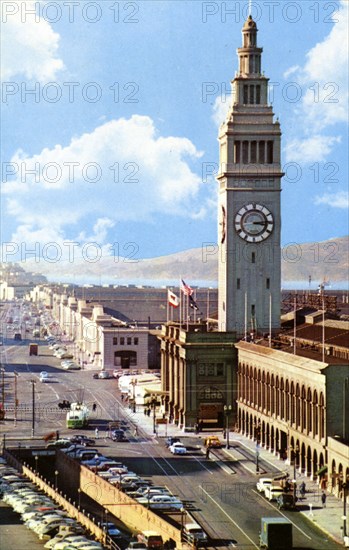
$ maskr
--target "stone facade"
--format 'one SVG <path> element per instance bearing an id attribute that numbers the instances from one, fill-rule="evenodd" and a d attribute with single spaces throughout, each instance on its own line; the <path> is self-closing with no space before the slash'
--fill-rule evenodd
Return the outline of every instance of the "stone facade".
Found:
<path id="1" fill-rule="evenodd" d="M 349 439 L 349 403 L 348 394 L 349 364 L 331 364 L 267 347 L 256 343 L 240 342 L 236 346 L 239 358 L 238 371 L 238 420 L 239 430 L 248 437 L 256 439 L 262 446 L 279 455 L 290 463 L 295 463 L 297 468 L 313 478 L 317 477 L 317 472 L 328 463 L 328 438 L 341 435 L 347 443 Z"/>
<path id="2" fill-rule="evenodd" d="M 165 409 L 167 416 L 185 430 L 192 431 L 197 423 L 201 428 L 224 428 L 226 419 L 224 406 L 231 407 L 230 412 L 229 424 L 234 425 L 236 421 L 236 394 L 237 390 L 236 369 L 236 352 L 234 348 L 235 334 L 231 333 L 207 332 L 205 324 L 189 325 L 188 329 L 172 322 L 162 326 L 161 336 L 159 336 L 161 348 L 161 371 L 162 391 L 168 393 Z"/>

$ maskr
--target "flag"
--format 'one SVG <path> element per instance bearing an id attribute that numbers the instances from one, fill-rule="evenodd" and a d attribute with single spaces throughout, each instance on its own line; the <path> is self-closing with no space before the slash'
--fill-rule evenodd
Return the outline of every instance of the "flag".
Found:
<path id="1" fill-rule="evenodd" d="M 193 290 L 190 286 L 185 283 L 183 279 L 181 279 L 181 289 L 184 294 L 188 296 L 191 296 L 193 294 Z"/>
<path id="2" fill-rule="evenodd" d="M 168 290 L 168 302 L 170 306 L 177 308 L 179 305 L 179 299 L 177 295 L 172 292 L 173 291 Z"/>
<path id="3" fill-rule="evenodd" d="M 189 297 L 189 307 L 197 311 L 199 309 L 195 301 L 191 295 Z"/>

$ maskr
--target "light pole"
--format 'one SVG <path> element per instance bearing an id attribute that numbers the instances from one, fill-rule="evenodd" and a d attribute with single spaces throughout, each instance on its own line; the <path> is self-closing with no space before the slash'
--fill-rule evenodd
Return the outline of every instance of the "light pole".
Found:
<path id="1" fill-rule="evenodd" d="M 297 460 L 299 453 L 299 449 L 297 445 L 295 448 L 290 449 L 293 454 L 293 495 L 294 503 L 296 502 L 297 482 Z"/>
<path id="2" fill-rule="evenodd" d="M 78 493 L 78 509 L 80 512 L 81 502 L 81 490 L 79 487 L 77 491 Z"/>
<path id="3" fill-rule="evenodd" d="M 18 372 L 16 371 L 14 371 L 15 380 L 14 381 L 14 421 L 14 426 L 18 425 L 17 424 L 17 409 L 18 405 L 17 392 L 17 384 Z"/>
<path id="4" fill-rule="evenodd" d="M 57 470 L 56 469 L 54 473 L 55 475 L 55 489 L 57 492 L 58 483 L 58 479 L 59 471 Z"/>
<path id="5" fill-rule="evenodd" d="M 32 437 L 34 437 L 35 431 L 35 384 L 36 384 L 35 380 L 31 380 L 32 388 L 32 433 Z"/>
<path id="6" fill-rule="evenodd" d="M 226 421 L 226 439 L 227 443 L 226 444 L 226 448 L 228 449 L 230 448 L 229 441 L 229 429 L 230 431 L 229 424 L 229 417 L 232 411 L 232 406 L 230 405 L 224 405 L 224 409 Z"/>
<path id="7" fill-rule="evenodd" d="M 152 400 L 153 414 L 153 433 L 156 434 L 156 406 L 157 400 L 155 395 L 152 395 Z"/>
<path id="8" fill-rule="evenodd" d="M 38 471 L 38 459 L 39 459 L 38 455 L 35 455 L 35 472 L 37 475 Z"/>

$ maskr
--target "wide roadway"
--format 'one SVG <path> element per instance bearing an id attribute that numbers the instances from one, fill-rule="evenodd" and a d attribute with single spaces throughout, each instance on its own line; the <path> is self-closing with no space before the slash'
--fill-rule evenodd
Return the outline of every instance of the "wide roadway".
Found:
<path id="1" fill-rule="evenodd" d="M 64 399 L 71 401 L 83 400 L 89 404 L 97 403 L 96 413 L 92 414 L 89 429 L 84 432 L 93 436 L 94 429 L 98 426 L 100 438 L 95 442 L 102 453 L 120 459 L 132 470 L 151 480 L 156 485 L 165 485 L 182 500 L 191 516 L 201 524 L 212 540 L 212 547 L 222 547 L 251 549 L 259 547 L 260 518 L 267 516 L 277 517 L 284 516 L 293 522 L 294 548 L 306 548 L 315 550 L 336 549 L 341 547 L 318 530 L 298 512 L 279 512 L 274 503 L 270 503 L 255 490 L 257 476 L 240 462 L 234 461 L 224 451 L 215 452 L 210 459 L 206 459 L 200 436 L 181 436 L 181 441 L 190 448 L 187 456 L 173 456 L 165 446 L 164 437 L 155 438 L 152 434 L 151 419 L 145 418 L 143 414 L 134 414 L 121 400 L 116 380 L 94 380 L 90 370 L 75 372 L 65 372 L 59 367 L 60 362 L 52 356 L 46 345 L 40 346 L 40 356 L 28 357 L 28 341 L 18 344 L 6 339 L 2 358 L 5 369 L 5 397 L 8 404 L 13 404 L 14 390 L 14 371 L 18 372 L 17 391 L 20 406 L 27 408 L 23 413 L 18 410 L 16 427 L 11 419 L 0 425 L 3 433 L 15 443 L 17 438 L 29 437 L 29 442 L 22 440 L 22 444 L 44 444 L 42 436 L 58 429 L 61 435 L 71 435 L 75 432 L 65 429 L 65 412 L 59 411 L 58 403 Z M 132 429 L 128 432 L 129 442 L 115 443 L 104 437 L 108 422 L 125 417 L 132 427 L 137 426 L 137 436 Z M 32 381 L 34 381 L 35 403 L 34 441 L 30 439 L 32 424 Z M 39 373 L 43 370 L 48 371 L 52 380 L 48 383 L 39 383 Z M 270 466 L 261 462 L 261 470 L 270 473 Z M 180 516 L 172 516 L 172 520 L 180 522 Z M 238 448 L 238 443 L 233 443 L 233 451 Z"/>

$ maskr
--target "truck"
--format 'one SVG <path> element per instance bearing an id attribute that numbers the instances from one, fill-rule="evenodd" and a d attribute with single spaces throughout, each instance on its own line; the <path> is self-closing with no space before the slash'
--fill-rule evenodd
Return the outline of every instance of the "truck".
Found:
<path id="1" fill-rule="evenodd" d="M 30 343 L 29 346 L 29 356 L 33 356 L 31 355 L 37 356 L 38 354 L 38 344 L 34 343 Z"/>
<path id="2" fill-rule="evenodd" d="M 67 413 L 66 418 L 66 427 L 71 429 L 82 428 L 86 427 L 88 423 L 89 414 L 89 410 L 87 406 L 83 403 L 71 403 L 70 409 Z"/>
<path id="3" fill-rule="evenodd" d="M 290 550 L 293 548 L 293 544 L 292 523 L 288 520 L 282 517 L 265 517 L 261 519 L 261 529 L 259 537 L 259 542 L 260 548 L 264 548 L 270 550 Z"/>

